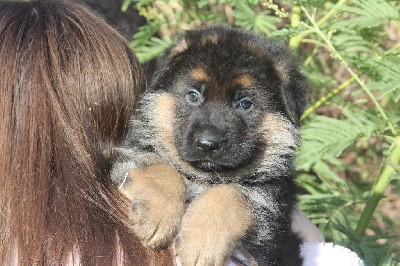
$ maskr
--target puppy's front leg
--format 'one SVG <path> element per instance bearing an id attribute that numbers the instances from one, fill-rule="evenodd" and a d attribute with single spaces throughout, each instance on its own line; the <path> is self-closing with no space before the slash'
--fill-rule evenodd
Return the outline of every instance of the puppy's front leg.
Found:
<path id="1" fill-rule="evenodd" d="M 245 198 L 237 188 L 231 185 L 219 185 L 208 189 L 193 200 L 186 212 L 183 218 L 181 228 L 177 240 L 177 253 L 180 258 L 183 266 L 190 266 L 194 265 L 205 266 L 216 266 L 223 265 L 231 254 L 252 223 L 252 215 Z"/>
<path id="2" fill-rule="evenodd" d="M 170 165 L 160 163 L 160 164 L 151 165 L 144 169 L 138 169 L 132 170 L 129 174 L 129 182 L 121 188 L 121 192 L 132 202 L 131 206 L 130 215 L 133 230 L 138 237 L 142 240 L 143 244 L 155 248 L 166 248 L 170 244 L 177 233 L 180 225 L 184 210 L 185 185 L 180 174 Z"/>

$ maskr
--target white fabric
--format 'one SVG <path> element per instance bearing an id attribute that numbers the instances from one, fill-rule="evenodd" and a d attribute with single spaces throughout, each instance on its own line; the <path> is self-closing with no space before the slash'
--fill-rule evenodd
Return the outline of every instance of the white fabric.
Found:
<path id="1" fill-rule="evenodd" d="M 325 240 L 321 232 L 320 231 L 309 219 L 302 211 L 297 205 L 292 214 L 292 231 L 298 234 L 302 240 L 302 242 L 325 242 Z"/>
<path id="2" fill-rule="evenodd" d="M 357 254 L 346 248 L 342 246 L 331 244 L 333 243 L 315 243 L 307 242 L 301 245 L 301 255 L 304 259 L 303 266 L 338 266 L 336 265 L 345 266 L 363 266 L 364 262 L 359 258 Z"/>
<path id="3" fill-rule="evenodd" d="M 303 258 L 303 266 L 364 266 L 364 262 L 359 258 L 357 254 L 346 248 L 342 246 L 331 244 L 333 243 L 320 243 L 306 242 L 301 245 L 301 255 Z M 227 266 L 243 266 L 241 265 L 250 266 L 257 265 L 252 259 L 245 255 L 239 252 L 235 252 L 230 260 L 228 261 Z M 176 256 L 176 261 L 175 265 L 181 266 L 180 260 Z"/>

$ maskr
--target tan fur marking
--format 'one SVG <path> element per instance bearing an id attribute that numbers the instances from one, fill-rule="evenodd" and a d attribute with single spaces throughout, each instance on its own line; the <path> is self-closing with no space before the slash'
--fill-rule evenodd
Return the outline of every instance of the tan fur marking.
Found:
<path id="1" fill-rule="evenodd" d="M 168 157 L 174 164 L 186 169 L 192 169 L 192 167 L 186 162 L 181 159 L 175 144 L 174 130 L 175 122 L 175 107 L 176 105 L 174 96 L 170 94 L 164 93 L 166 94 L 159 95 L 155 101 L 153 106 L 154 110 L 153 119 L 148 123 L 152 123 L 156 129 L 155 136 L 155 141 L 157 145 L 162 147 L 162 151 L 159 151 L 160 155 L 163 155 L 163 153 L 168 153 Z"/>
<path id="2" fill-rule="evenodd" d="M 294 126 L 288 119 L 279 114 L 266 113 L 264 116 L 263 123 L 263 127 L 265 130 L 267 126 L 271 132 L 269 133 L 273 134 L 278 132 L 282 134 L 282 133 L 286 132 L 290 134 L 292 141 L 284 143 L 294 143 L 293 140 L 295 140 L 298 133 L 299 133 L 299 129 Z"/>
<path id="3" fill-rule="evenodd" d="M 219 35 L 217 33 L 213 34 L 207 35 L 202 38 L 201 43 L 203 46 L 210 42 L 214 44 L 217 44 L 219 39 Z"/>
<path id="4" fill-rule="evenodd" d="M 271 137 L 275 136 L 276 134 L 280 134 L 281 132 L 284 128 L 284 119 L 280 115 L 267 113 L 263 118 L 262 129 L 267 135 L 268 136 L 265 136 L 267 140 Z"/>
<path id="5" fill-rule="evenodd" d="M 171 57 L 174 56 L 178 55 L 179 54 L 188 49 L 188 44 L 186 40 L 184 39 L 183 39 L 178 43 L 177 43 L 173 49 L 171 51 Z"/>
<path id="6" fill-rule="evenodd" d="M 193 78 L 193 79 L 201 81 L 206 81 L 210 82 L 211 80 L 211 78 L 203 68 L 197 68 L 193 70 L 192 69 L 191 75 Z"/>
<path id="7" fill-rule="evenodd" d="M 253 53 L 257 56 L 261 56 L 266 53 L 265 52 L 264 49 L 261 48 L 258 44 L 259 43 L 255 43 L 252 41 L 247 41 L 249 42 L 245 42 L 241 43 L 246 47 Z"/>
<path id="8" fill-rule="evenodd" d="M 182 222 L 181 230 L 179 234 L 177 252 L 181 259 L 183 265 L 224 265 L 228 257 L 230 256 L 239 240 L 243 237 L 252 224 L 252 215 L 245 198 L 237 188 L 231 185 L 218 185 L 207 190 L 201 194 L 192 202 L 184 216 Z"/>
<path id="9" fill-rule="evenodd" d="M 178 151 L 176 150 L 174 134 L 175 118 L 175 107 L 176 105 L 174 96 L 170 94 L 162 94 L 156 98 L 154 108 L 154 114 L 153 119 L 151 122 L 156 129 L 155 136 L 156 142 L 160 144 L 174 156 L 178 156 Z"/>
<path id="10" fill-rule="evenodd" d="M 276 72 L 279 78 L 282 83 L 287 83 L 288 81 L 287 67 L 284 62 L 275 62 L 274 66 L 276 70 Z"/>
<path id="11" fill-rule="evenodd" d="M 130 172 L 132 182 L 126 187 L 122 189 L 122 193 L 130 199 L 132 203 L 132 207 L 130 215 L 132 223 L 132 228 L 136 235 L 142 240 L 143 244 L 155 248 L 163 248 L 168 246 L 177 233 L 184 210 L 185 185 L 181 176 L 172 166 L 164 164 L 154 164 L 143 170 L 137 169 Z"/>
<path id="12" fill-rule="evenodd" d="M 297 136 L 298 130 L 285 118 L 278 114 L 271 114 L 267 113 L 264 117 L 261 129 L 263 130 L 264 134 L 264 138 L 266 142 L 272 145 L 279 145 L 280 149 L 287 147 L 295 147 L 298 145 Z M 284 150 L 281 151 L 284 152 Z"/>
<path id="13" fill-rule="evenodd" d="M 236 86 L 244 88 L 250 87 L 254 85 L 254 81 L 250 74 L 243 74 L 241 75 L 240 75 L 233 80 L 233 85 Z"/>
<path id="14" fill-rule="evenodd" d="M 287 66 L 284 60 L 274 60 L 274 57 L 270 55 L 271 58 L 274 63 L 274 67 L 281 82 L 284 83 L 288 81 Z M 268 55 L 268 52 L 266 51 L 262 48 L 256 43 L 250 42 L 246 42 L 242 44 L 246 47 L 253 53 L 257 56 L 263 56 Z"/>
<path id="15" fill-rule="evenodd" d="M 280 157 L 282 155 L 293 155 L 293 149 L 298 146 L 298 137 L 299 131 L 285 118 L 278 114 L 267 113 L 264 117 L 262 124 L 260 128 L 264 136 L 264 140 L 267 145 L 263 155 L 263 159 L 260 165 L 260 171 L 283 171 L 287 170 L 287 165 L 283 163 Z"/>

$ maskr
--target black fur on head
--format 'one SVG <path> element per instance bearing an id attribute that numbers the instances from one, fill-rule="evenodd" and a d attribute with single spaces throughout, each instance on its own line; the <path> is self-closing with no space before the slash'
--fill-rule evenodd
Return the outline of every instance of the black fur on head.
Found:
<path id="1" fill-rule="evenodd" d="M 249 73 L 261 83 L 265 81 L 269 82 L 270 87 L 265 87 L 266 90 L 275 90 L 279 101 L 283 106 L 286 114 L 291 121 L 298 125 L 307 102 L 306 95 L 308 84 L 306 78 L 298 71 L 298 63 L 288 48 L 280 43 L 245 30 L 223 26 L 213 26 L 196 30 L 186 31 L 179 37 L 176 45 L 169 48 L 160 59 L 153 80 L 151 89 L 169 91 L 175 79 L 170 77 L 178 78 L 188 70 L 198 66 L 206 66 L 208 71 L 221 80 L 228 78 L 237 73 Z"/>
<path id="2" fill-rule="evenodd" d="M 148 143 L 165 156 L 180 169 L 207 178 L 209 173 L 222 173 L 232 179 L 252 174 L 251 172 L 268 172 L 263 176 L 281 175 L 291 171 L 294 153 L 298 143 L 298 130 L 301 115 L 305 107 L 307 82 L 298 69 L 297 64 L 289 50 L 281 44 L 246 31 L 223 26 L 215 26 L 185 32 L 178 40 L 176 45 L 168 49 L 160 60 L 149 91 L 145 95 L 140 112 L 140 120 L 149 122 L 150 126 L 143 124 L 135 126 L 140 128 L 153 127 L 151 137 L 147 139 Z M 169 137 L 173 137 L 173 143 L 164 143 Z M 164 117 L 162 122 L 160 116 Z"/>

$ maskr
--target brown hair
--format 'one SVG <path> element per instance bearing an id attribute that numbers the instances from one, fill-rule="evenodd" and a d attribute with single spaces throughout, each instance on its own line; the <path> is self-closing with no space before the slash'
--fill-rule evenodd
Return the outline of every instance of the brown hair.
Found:
<path id="1" fill-rule="evenodd" d="M 137 96 L 144 84 L 141 70 L 126 41 L 113 29 L 97 18 L 83 7 L 73 2 L 44 0 L 27 2 L 0 2 L 0 211 L 0 260 L 5 263 L 60 265 L 69 262 L 87 265 L 113 265 L 118 263 L 131 265 L 166 264 L 172 260 L 167 252 L 155 253 L 142 247 L 127 227 L 126 202 L 110 183 L 109 172 L 113 157 L 113 147 L 121 142 L 127 130 L 128 119 L 133 112 Z"/>

